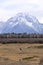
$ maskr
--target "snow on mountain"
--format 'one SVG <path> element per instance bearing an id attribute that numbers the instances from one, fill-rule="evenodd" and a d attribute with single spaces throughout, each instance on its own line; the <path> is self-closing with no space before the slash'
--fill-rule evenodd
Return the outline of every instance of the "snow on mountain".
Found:
<path id="1" fill-rule="evenodd" d="M 2 33 L 3 28 L 5 24 L 3 21 L 0 21 L 0 33 Z"/>
<path id="2" fill-rule="evenodd" d="M 39 19 L 35 19 L 37 18 L 27 13 L 19 13 L 17 14 L 15 15 L 17 16 L 12 17 L 9 19 L 8 20 L 4 26 L 3 30 L 1 31 L 4 33 L 13 33 L 11 32 L 18 33 L 26 33 L 24 32 L 29 33 L 43 33 L 42 29 L 43 31 L 43 25 L 40 24 L 38 20 Z"/>

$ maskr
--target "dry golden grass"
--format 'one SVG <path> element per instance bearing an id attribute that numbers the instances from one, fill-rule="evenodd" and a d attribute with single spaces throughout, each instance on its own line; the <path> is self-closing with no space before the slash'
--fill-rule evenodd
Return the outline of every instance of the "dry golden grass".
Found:
<path id="1" fill-rule="evenodd" d="M 36 65 L 34 64 L 38 65 L 40 63 L 40 59 L 43 58 L 43 44 L 30 44 L 24 43 L 26 44 L 21 44 L 17 43 L 19 44 L 0 44 L 0 62 L 11 62 L 11 61 L 14 62 L 18 62 L 19 61 L 20 62 L 25 61 L 23 62 L 29 63 L 33 65 Z M 41 49 L 41 47 L 42 47 L 42 48 Z M 2 58 L 2 59 L 1 60 L 1 58 Z M 5 61 L 5 60 L 6 60 L 7 61 Z"/>

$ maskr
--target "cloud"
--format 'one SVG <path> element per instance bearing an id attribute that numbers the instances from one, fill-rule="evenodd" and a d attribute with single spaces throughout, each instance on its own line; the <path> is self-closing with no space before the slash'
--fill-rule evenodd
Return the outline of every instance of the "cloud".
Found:
<path id="1" fill-rule="evenodd" d="M 43 0 L 0 0 L 0 20 L 5 20 L 5 21 L 10 17 L 14 16 L 15 14 L 19 12 L 23 12 L 27 11 L 28 12 L 34 16 L 36 16 L 37 19 L 38 17 L 39 22 L 43 23 Z"/>

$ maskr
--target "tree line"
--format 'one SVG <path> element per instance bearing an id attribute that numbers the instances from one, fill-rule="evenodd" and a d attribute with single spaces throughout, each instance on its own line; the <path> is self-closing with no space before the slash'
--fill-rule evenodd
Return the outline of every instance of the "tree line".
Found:
<path id="1" fill-rule="evenodd" d="M 22 33 L 15 34 L 17 33 L 7 33 L 5 34 L 0 34 L 0 38 L 43 38 L 43 34 L 34 34 L 36 33 L 32 34 Z"/>

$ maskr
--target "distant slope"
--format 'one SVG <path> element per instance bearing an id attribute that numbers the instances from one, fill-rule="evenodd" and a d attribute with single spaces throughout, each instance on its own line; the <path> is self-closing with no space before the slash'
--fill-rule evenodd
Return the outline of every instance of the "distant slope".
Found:
<path id="1" fill-rule="evenodd" d="M 27 13 L 18 13 L 16 16 L 12 17 L 9 19 L 8 20 L 4 26 L 2 32 L 3 33 L 13 33 L 11 32 L 18 33 L 25 33 L 23 32 L 30 33 L 41 33 L 39 34 L 43 33 L 43 25 L 39 23 L 38 19 L 35 19 L 37 18 Z"/>

